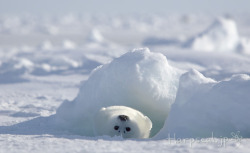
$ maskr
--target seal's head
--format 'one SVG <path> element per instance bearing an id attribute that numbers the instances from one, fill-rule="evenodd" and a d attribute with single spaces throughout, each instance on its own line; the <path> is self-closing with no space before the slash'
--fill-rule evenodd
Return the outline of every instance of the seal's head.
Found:
<path id="1" fill-rule="evenodd" d="M 145 116 L 140 112 L 134 109 L 128 107 L 122 106 L 111 106 L 109 107 L 100 109 L 100 111 L 96 114 L 94 124 L 94 131 L 96 135 L 122 136 L 124 138 L 148 138 L 150 134 L 150 131 L 152 127 L 152 123 L 150 119 L 146 116 Z"/>

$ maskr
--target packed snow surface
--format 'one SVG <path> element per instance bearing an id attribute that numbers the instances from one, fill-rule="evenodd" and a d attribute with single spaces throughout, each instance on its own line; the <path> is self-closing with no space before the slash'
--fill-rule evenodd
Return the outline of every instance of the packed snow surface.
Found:
<path id="1" fill-rule="evenodd" d="M 217 16 L 192 14 L 180 15 L 161 15 L 157 14 L 145 15 L 77 15 L 71 14 L 63 16 L 36 16 L 27 14 L 23 16 L 0 15 L 0 148 L 0 152 L 128 152 L 128 150 L 132 152 L 249 152 L 249 107 L 250 43 L 249 14 L 237 15 Z M 124 139 L 119 136 L 94 136 L 92 125 L 94 115 L 103 107 L 115 106 L 120 105 L 131 108 L 140 112 L 151 120 L 153 128 L 149 139 Z M 133 50 L 133 48 L 148 47 L 149 49 L 141 49 Z"/>

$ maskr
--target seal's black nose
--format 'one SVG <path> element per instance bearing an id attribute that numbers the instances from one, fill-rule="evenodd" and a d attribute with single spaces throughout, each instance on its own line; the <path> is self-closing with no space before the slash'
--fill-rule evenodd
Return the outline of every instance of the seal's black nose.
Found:
<path id="1" fill-rule="evenodd" d="M 125 115 L 119 115 L 118 117 L 121 121 L 125 121 L 129 120 L 129 117 Z"/>

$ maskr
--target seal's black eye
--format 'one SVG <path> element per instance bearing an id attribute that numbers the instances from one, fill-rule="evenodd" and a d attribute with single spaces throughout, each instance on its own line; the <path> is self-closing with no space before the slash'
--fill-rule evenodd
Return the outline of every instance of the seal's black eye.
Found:
<path id="1" fill-rule="evenodd" d="M 128 132 L 132 130 L 131 129 L 130 127 L 126 127 L 126 131 Z"/>
<path id="2" fill-rule="evenodd" d="M 119 129 L 119 126 L 114 126 L 114 129 L 117 130 Z"/>

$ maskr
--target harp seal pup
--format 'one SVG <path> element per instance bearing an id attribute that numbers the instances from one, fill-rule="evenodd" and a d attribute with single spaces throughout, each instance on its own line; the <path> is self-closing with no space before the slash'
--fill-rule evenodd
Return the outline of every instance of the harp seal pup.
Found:
<path id="1" fill-rule="evenodd" d="M 95 116 L 94 121 L 94 132 L 96 136 L 98 136 L 107 135 L 112 137 L 115 136 L 121 136 L 124 138 L 147 138 L 150 136 L 150 132 L 152 127 L 152 123 L 150 119 L 137 110 L 134 109 L 129 107 L 123 106 L 111 106 L 104 108 L 104 107 L 99 110 Z"/>

